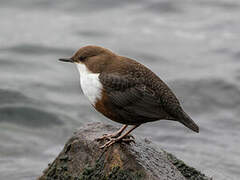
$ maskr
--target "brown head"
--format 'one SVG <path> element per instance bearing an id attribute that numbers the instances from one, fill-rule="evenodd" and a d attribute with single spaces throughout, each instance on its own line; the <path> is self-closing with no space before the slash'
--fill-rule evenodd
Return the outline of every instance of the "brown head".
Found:
<path id="1" fill-rule="evenodd" d="M 81 48 L 70 58 L 64 58 L 58 59 L 61 61 L 79 64 L 85 64 L 89 70 L 93 72 L 94 73 L 99 73 L 103 71 L 106 66 L 112 62 L 112 61 L 116 56 L 114 53 L 107 49 L 97 46 L 86 46 Z"/>

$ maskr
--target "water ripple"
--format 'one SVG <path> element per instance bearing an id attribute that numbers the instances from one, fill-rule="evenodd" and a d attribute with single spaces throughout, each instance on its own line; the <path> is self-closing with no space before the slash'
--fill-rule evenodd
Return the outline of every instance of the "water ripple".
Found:
<path id="1" fill-rule="evenodd" d="M 39 109 L 38 109 L 31 107 L 23 107 L 19 106 L 13 107 L 9 106 L 11 107 L 1 107 L 0 110 L 0 122 L 4 122 L 17 124 L 23 126 L 31 127 L 32 128 L 36 128 L 49 127 L 53 125 L 59 125 L 63 124 L 63 123 L 56 114 Z"/>
<path id="2" fill-rule="evenodd" d="M 35 44 L 22 44 L 20 45 L 16 45 L 11 47 L 5 48 L 0 49 L 0 51 L 5 51 L 13 53 L 17 53 L 27 55 L 25 54 L 38 55 L 55 54 L 61 54 L 65 55 L 68 54 L 72 54 L 74 51 L 75 50 L 63 48 L 49 47 L 44 46 Z"/>

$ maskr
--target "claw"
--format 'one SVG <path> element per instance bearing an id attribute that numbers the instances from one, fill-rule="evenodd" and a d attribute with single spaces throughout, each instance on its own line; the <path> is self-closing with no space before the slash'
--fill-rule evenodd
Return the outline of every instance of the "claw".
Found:
<path id="1" fill-rule="evenodd" d="M 117 142 L 121 142 L 122 140 L 122 142 L 130 144 L 131 142 L 135 143 L 135 140 L 133 139 L 131 139 L 131 137 L 134 138 L 133 136 L 124 136 L 126 137 L 111 138 L 112 137 L 108 138 L 108 140 L 104 145 L 100 146 L 100 149 L 102 149 L 106 147 L 106 148 L 111 146 L 112 145 Z"/>
<path id="2" fill-rule="evenodd" d="M 132 135 L 130 134 L 125 137 L 128 137 L 134 139 L 136 138 Z"/>
<path id="3" fill-rule="evenodd" d="M 136 143 L 134 139 L 122 139 L 122 141 L 126 143 L 130 143 L 133 142 L 135 144 Z"/>
<path id="4" fill-rule="evenodd" d="M 103 134 L 103 136 L 96 139 L 98 141 L 108 139 L 106 140 L 111 140 L 113 138 L 117 138 L 119 135 L 119 133 L 115 133 L 111 134 Z"/>
<path id="5" fill-rule="evenodd" d="M 117 138 L 113 138 L 111 139 L 103 145 L 99 147 L 101 148 L 99 149 L 102 149 L 106 147 L 106 148 L 111 146 L 113 144 L 117 142 L 118 141 L 120 140 Z"/>
<path id="6" fill-rule="evenodd" d="M 103 134 L 103 136 L 95 139 L 98 141 L 106 139 L 110 140 L 113 136 L 113 134 Z"/>
<path id="7" fill-rule="evenodd" d="M 111 135 L 107 135 L 102 137 L 104 138 L 99 138 L 97 139 L 102 139 L 107 137 L 108 141 L 104 145 L 100 146 L 101 149 L 107 147 L 108 147 L 115 143 L 119 141 L 128 142 L 133 142 L 135 143 L 134 139 L 136 139 L 131 135 L 129 134 L 136 128 L 140 126 L 140 123 L 139 125 L 135 125 L 124 134 L 122 136 L 121 134 L 124 130 L 125 128 L 126 130 L 127 125 L 124 125 L 120 130 L 115 133 Z"/>

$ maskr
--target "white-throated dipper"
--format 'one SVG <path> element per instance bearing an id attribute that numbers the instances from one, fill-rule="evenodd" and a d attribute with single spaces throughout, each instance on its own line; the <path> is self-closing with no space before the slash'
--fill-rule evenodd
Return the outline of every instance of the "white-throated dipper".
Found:
<path id="1" fill-rule="evenodd" d="M 129 133 L 142 124 L 149 122 L 163 119 L 177 121 L 194 131 L 199 133 L 199 128 L 189 116 L 185 113 L 176 97 L 169 87 L 154 73 L 149 69 L 143 65 L 132 59 L 118 55 L 107 49 L 97 46 L 86 46 L 81 48 L 70 58 L 66 58 L 58 59 L 61 61 L 74 63 L 76 64 L 80 74 L 80 82 L 82 90 L 85 96 L 87 96 L 94 108 L 111 120 L 124 124 L 124 125 L 120 130 L 113 134 L 103 136 L 104 138 L 108 138 L 108 142 L 104 144 L 101 148 L 109 146 L 118 141 L 123 140 Z M 129 124 L 134 126 L 124 134 L 121 133 L 126 129 Z"/>

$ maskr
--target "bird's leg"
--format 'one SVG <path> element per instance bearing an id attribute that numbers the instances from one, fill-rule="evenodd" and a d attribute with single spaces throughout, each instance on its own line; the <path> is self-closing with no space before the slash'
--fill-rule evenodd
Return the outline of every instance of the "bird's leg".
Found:
<path id="1" fill-rule="evenodd" d="M 135 140 L 131 139 L 124 139 L 125 137 L 129 135 L 129 133 L 130 133 L 135 129 L 141 125 L 135 125 L 124 134 L 116 138 L 112 138 L 106 143 L 100 147 L 101 149 L 105 147 L 108 147 L 117 142 L 121 140 L 128 141 L 128 142 L 133 141 Z"/>
<path id="2" fill-rule="evenodd" d="M 104 134 L 102 137 L 98 138 L 97 139 L 97 140 L 108 139 L 115 138 L 121 135 L 123 131 L 127 128 L 128 125 L 123 125 L 117 132 L 110 134 Z"/>

